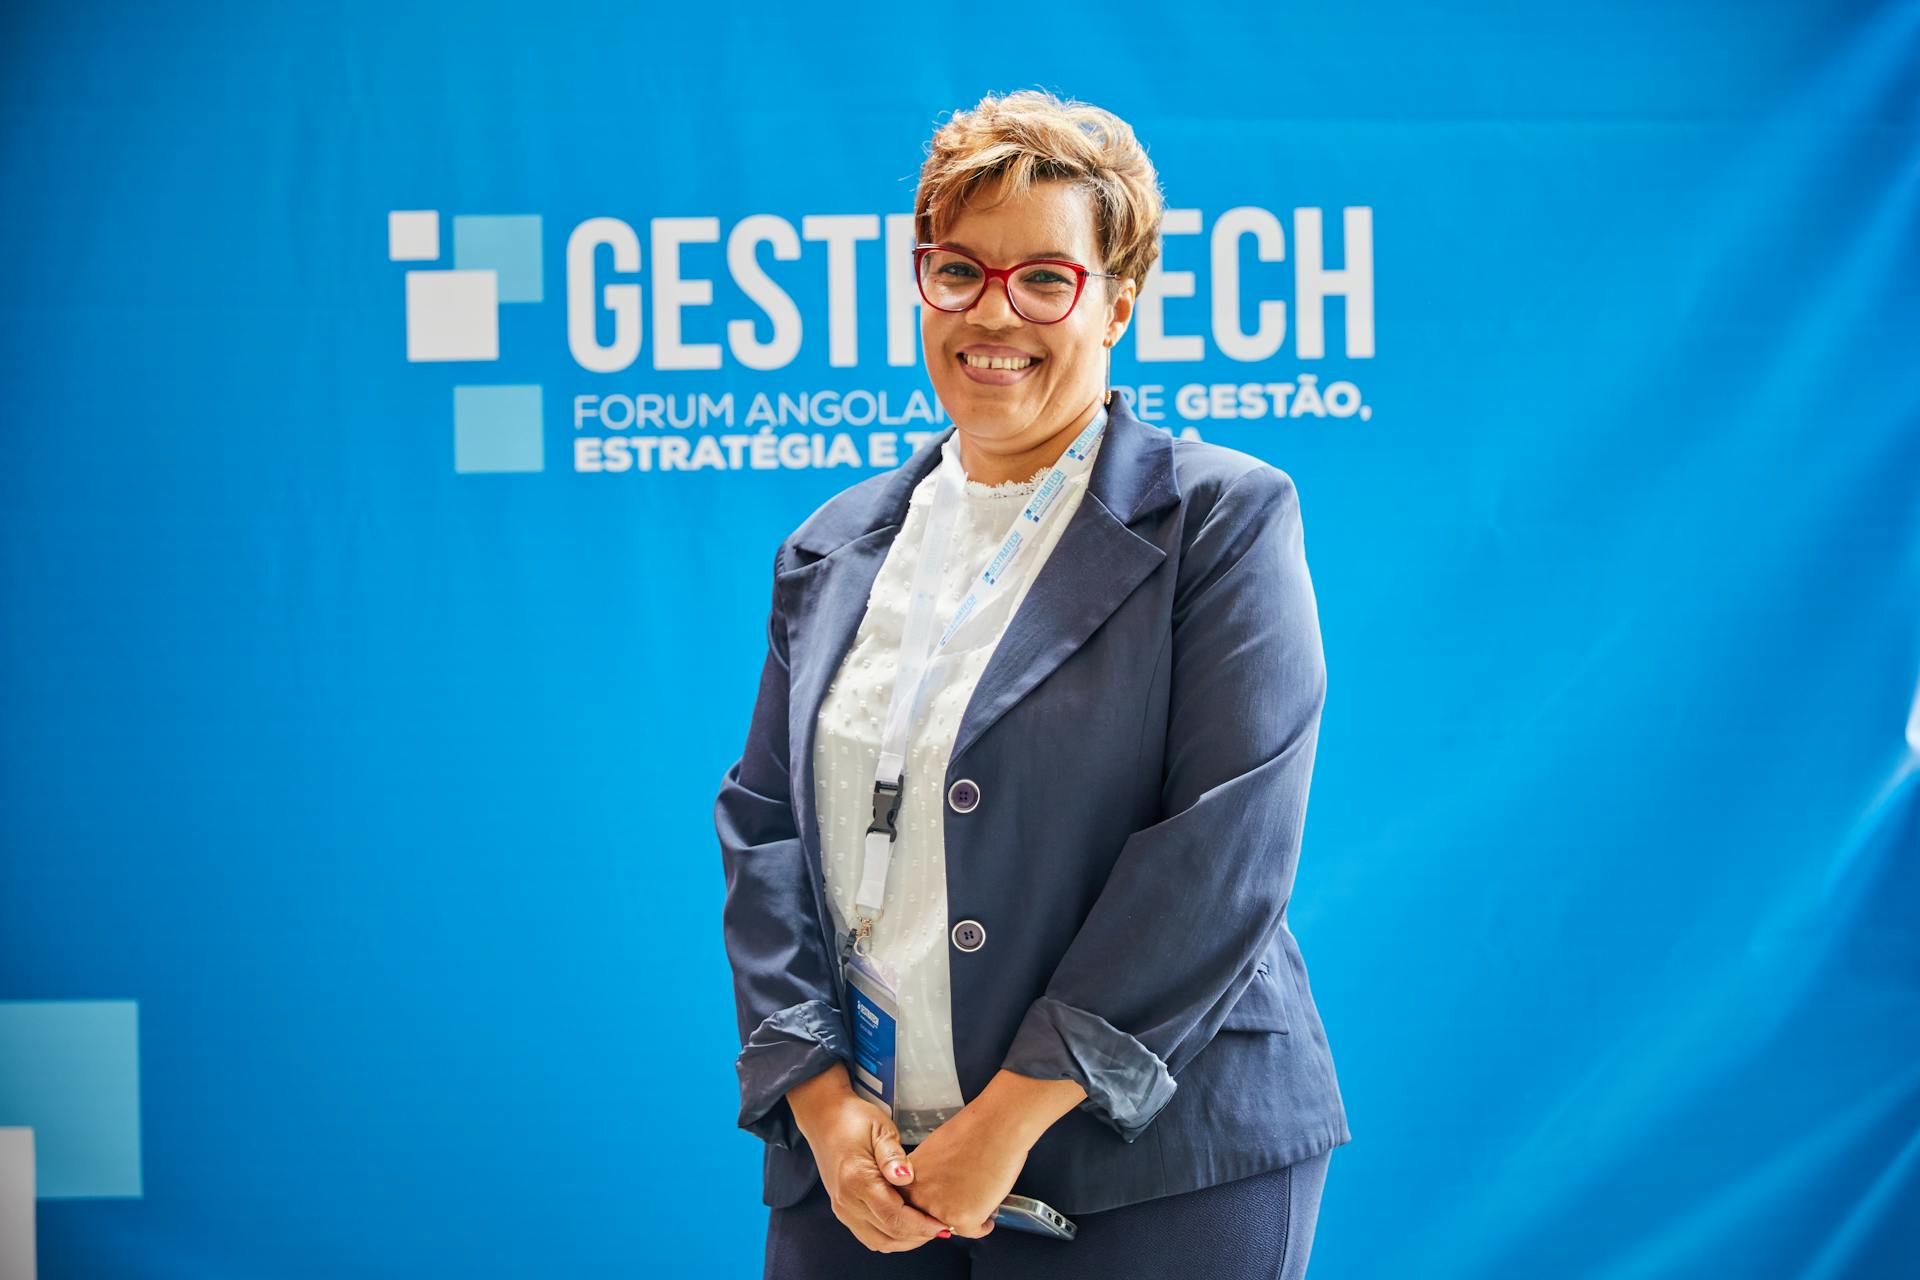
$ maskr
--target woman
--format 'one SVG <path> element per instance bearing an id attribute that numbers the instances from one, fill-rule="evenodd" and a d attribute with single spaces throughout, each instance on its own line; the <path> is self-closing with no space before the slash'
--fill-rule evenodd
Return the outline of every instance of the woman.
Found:
<path id="1" fill-rule="evenodd" d="M 855 483 L 814 512 L 777 551 L 767 654 L 745 752 L 724 778 L 715 809 L 727 880 L 724 926 L 740 1021 L 741 1126 L 766 1139 L 767 1275 L 1303 1275 L 1329 1150 L 1350 1139 L 1331 1058 L 1287 916 L 1326 681 L 1296 493 L 1287 474 L 1248 455 L 1143 426 L 1110 390 L 1110 357 L 1157 251 L 1162 199 L 1148 158 L 1124 122 L 1094 107 L 1021 91 L 957 114 L 935 133 L 916 196 L 916 260 L 927 371 L 954 426 L 895 469 Z M 1037 1197 L 1077 1222 L 1072 1242 L 993 1225 L 1007 1194 Z"/>

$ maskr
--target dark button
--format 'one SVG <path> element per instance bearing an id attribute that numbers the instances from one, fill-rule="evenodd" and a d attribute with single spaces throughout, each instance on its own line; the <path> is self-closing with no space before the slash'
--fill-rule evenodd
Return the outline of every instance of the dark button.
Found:
<path id="1" fill-rule="evenodd" d="M 979 804 L 981 792 L 974 780 L 963 778 L 953 783 L 948 792 L 949 805 L 957 812 L 964 813 L 970 812 Z"/>
<path id="2" fill-rule="evenodd" d="M 952 932 L 952 941 L 959 950 L 970 953 L 977 951 L 984 945 L 985 929 L 979 922 L 970 919 L 961 921 L 954 926 Z"/>

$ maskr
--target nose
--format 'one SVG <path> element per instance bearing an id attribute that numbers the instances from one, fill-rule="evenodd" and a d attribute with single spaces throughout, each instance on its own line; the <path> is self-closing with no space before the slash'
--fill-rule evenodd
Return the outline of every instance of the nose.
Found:
<path id="1" fill-rule="evenodd" d="M 1012 306 L 1009 293 L 1010 283 L 1005 277 L 994 280 L 989 280 L 981 295 L 965 314 L 970 321 L 988 329 L 1017 326 L 1024 322 Z"/>

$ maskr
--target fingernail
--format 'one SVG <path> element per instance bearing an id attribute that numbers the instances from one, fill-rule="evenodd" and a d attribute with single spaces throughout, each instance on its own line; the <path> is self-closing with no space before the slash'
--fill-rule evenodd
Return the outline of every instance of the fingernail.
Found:
<path id="1" fill-rule="evenodd" d="M 937 1234 L 939 1238 L 948 1238 L 953 1234 L 950 1228 L 942 1228 Z"/>
<path id="2" fill-rule="evenodd" d="M 907 1175 L 909 1171 L 907 1166 L 903 1164 L 895 1164 L 891 1170 L 894 1176 L 898 1177 L 902 1177 Z"/>

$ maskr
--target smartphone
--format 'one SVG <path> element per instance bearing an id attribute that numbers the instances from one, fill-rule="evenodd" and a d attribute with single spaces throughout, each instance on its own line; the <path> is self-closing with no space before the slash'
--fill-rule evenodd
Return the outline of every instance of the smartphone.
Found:
<path id="1" fill-rule="evenodd" d="M 1073 1240 L 1078 1228 L 1073 1222 L 1044 1202 L 1028 1196 L 1012 1195 L 1005 1198 L 993 1217 L 996 1224 L 1065 1240 Z"/>

